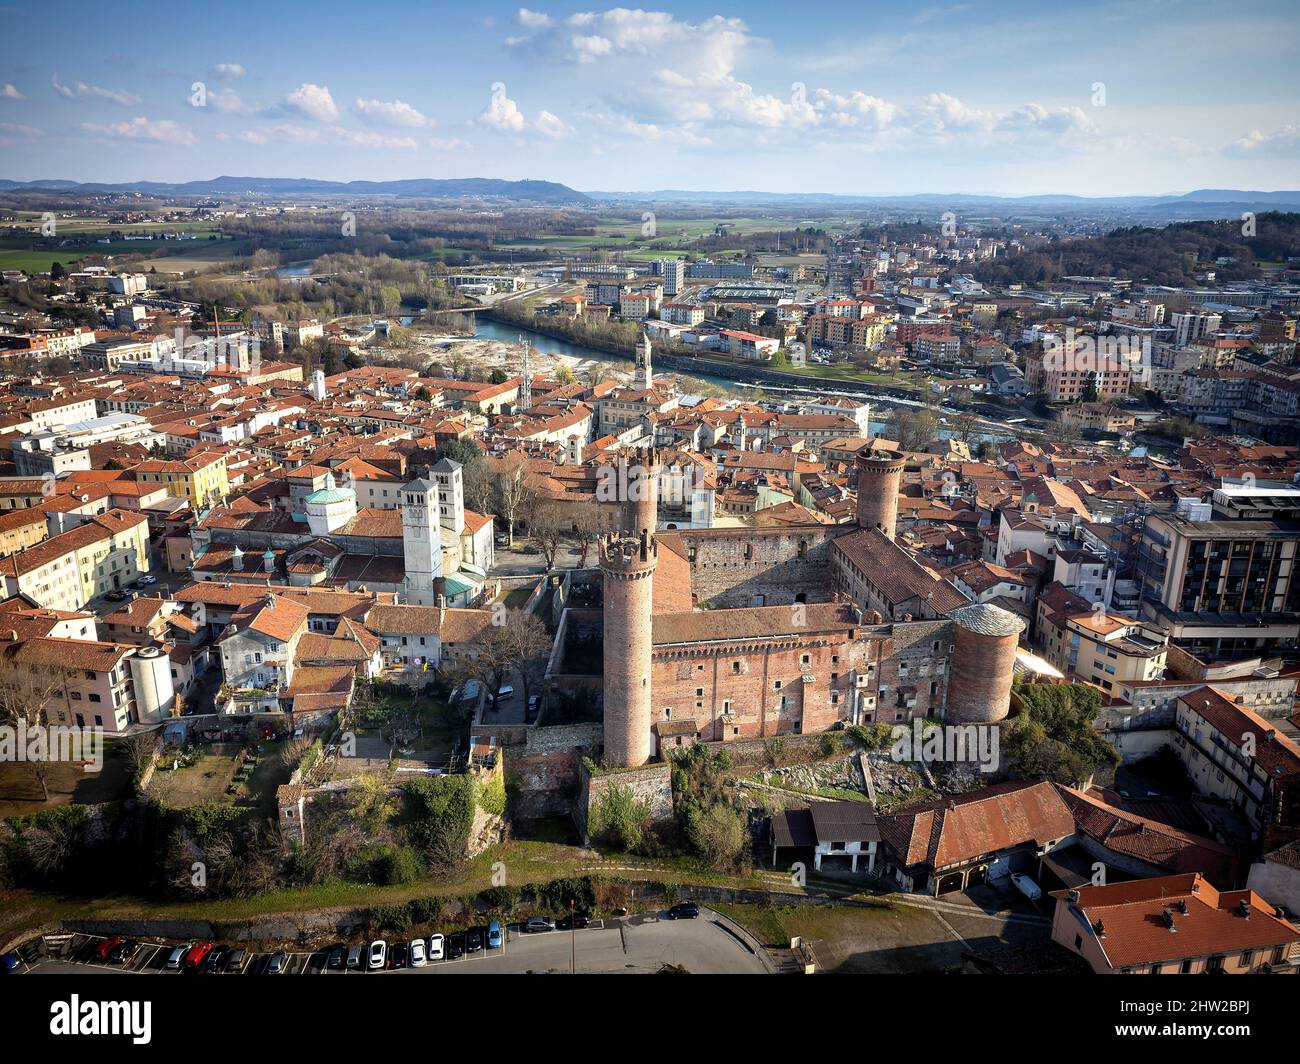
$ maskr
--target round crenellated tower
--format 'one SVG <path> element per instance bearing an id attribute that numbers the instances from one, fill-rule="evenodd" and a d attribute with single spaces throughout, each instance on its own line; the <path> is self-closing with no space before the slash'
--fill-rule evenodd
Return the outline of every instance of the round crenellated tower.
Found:
<path id="1" fill-rule="evenodd" d="M 651 692 L 652 610 L 652 585 L 657 563 L 657 545 L 652 531 L 642 530 L 636 537 L 610 535 L 601 542 L 600 561 L 603 577 L 604 610 L 603 627 L 604 708 L 603 717 L 604 757 L 612 768 L 644 765 L 653 754 Z"/>
<path id="2" fill-rule="evenodd" d="M 658 478 L 660 466 L 660 452 L 653 448 L 633 449 L 620 459 L 619 481 L 623 492 L 623 530 L 635 537 L 643 530 L 653 533 L 656 529 L 658 521 Z"/>
<path id="3" fill-rule="evenodd" d="M 857 480 L 857 520 L 861 529 L 878 528 L 891 542 L 895 536 L 899 488 L 905 461 L 904 455 L 895 451 L 869 451 L 865 449 L 858 452 L 856 460 Z"/>
<path id="4" fill-rule="evenodd" d="M 1020 634 L 1025 626 L 1023 620 L 1009 611 L 987 603 L 972 603 L 952 611 L 947 615 L 953 622 L 953 652 L 947 687 L 946 719 L 953 723 L 993 723 L 1006 718 L 1009 708 L 1015 659 Z"/>

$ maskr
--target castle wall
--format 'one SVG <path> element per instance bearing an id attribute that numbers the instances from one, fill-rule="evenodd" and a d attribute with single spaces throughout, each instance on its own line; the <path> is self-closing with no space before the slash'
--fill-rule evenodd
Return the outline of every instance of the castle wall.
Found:
<path id="1" fill-rule="evenodd" d="M 881 639 L 846 639 L 843 632 L 723 644 L 707 644 L 654 652 L 651 714 L 655 723 L 693 721 L 702 740 L 729 741 L 793 733 L 825 732 L 838 720 L 853 721 L 854 689 L 852 672 L 865 672 L 878 658 Z"/>
<path id="2" fill-rule="evenodd" d="M 830 544 L 835 537 L 857 530 L 851 525 L 827 526 L 817 525 L 761 529 L 690 529 L 673 532 L 686 545 L 696 603 L 722 609 L 803 602 L 826 602 L 831 600 L 831 567 Z"/>
<path id="3" fill-rule="evenodd" d="M 939 718 L 943 716 L 948 695 L 949 666 L 952 650 L 952 622 L 940 620 L 899 623 L 889 626 L 889 636 L 881 652 L 878 674 L 876 710 L 869 722 L 890 724 L 925 717 Z"/>

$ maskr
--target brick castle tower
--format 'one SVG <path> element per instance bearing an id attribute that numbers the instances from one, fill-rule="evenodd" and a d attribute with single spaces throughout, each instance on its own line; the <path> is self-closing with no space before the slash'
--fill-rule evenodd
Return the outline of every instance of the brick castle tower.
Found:
<path id="1" fill-rule="evenodd" d="M 901 453 L 893 451 L 869 451 L 865 449 L 858 452 L 856 460 L 857 478 L 857 523 L 862 529 L 878 528 L 891 542 L 895 537 L 899 488 L 905 459 Z"/>
<path id="2" fill-rule="evenodd" d="M 657 563 L 657 546 L 652 529 L 642 528 L 636 536 L 611 534 L 602 541 L 600 563 L 603 576 L 604 604 L 603 670 L 604 674 L 603 740 L 605 761 L 612 767 L 643 766 L 652 756 L 651 662 L 652 640 L 652 585 Z"/>
<path id="3" fill-rule="evenodd" d="M 635 537 L 644 529 L 653 533 L 657 529 L 658 513 L 658 478 L 660 463 L 660 453 L 654 448 L 632 449 L 619 459 L 619 473 L 618 482 L 623 493 L 622 503 L 621 528 Z"/>
<path id="4" fill-rule="evenodd" d="M 1008 714 L 1019 636 L 1026 626 L 1020 618 L 1008 610 L 986 603 L 971 603 L 948 613 L 953 623 L 954 644 L 949 677 L 946 716 L 949 722 L 983 724 L 1003 720 Z"/>

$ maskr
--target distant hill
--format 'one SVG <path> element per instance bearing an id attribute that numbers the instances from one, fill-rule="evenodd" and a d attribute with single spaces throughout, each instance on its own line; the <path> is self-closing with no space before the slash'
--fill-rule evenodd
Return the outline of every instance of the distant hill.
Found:
<path id="1" fill-rule="evenodd" d="M 590 203 L 589 197 L 563 184 L 533 180 L 511 181 L 487 178 L 431 179 L 424 178 L 388 181 L 362 181 L 340 182 L 306 178 L 277 178 L 222 176 L 209 180 L 174 183 L 145 181 L 122 183 L 85 183 L 48 179 L 29 181 L 0 180 L 0 191 L 35 190 L 105 192 L 122 191 L 174 195 L 345 196 L 349 194 L 450 199 L 502 199 L 561 205 Z"/>
<path id="2" fill-rule="evenodd" d="M 1214 270 L 1218 282 L 1256 279 L 1263 275 L 1255 261 L 1275 263 L 1300 255 L 1300 213 L 1261 212 L 1257 215 L 1254 235 L 1245 236 L 1240 220 L 1177 222 L 1160 228 L 1135 226 L 1116 229 L 1102 236 L 1048 241 L 1023 253 L 981 262 L 973 271 L 978 280 L 996 285 L 1018 282 L 1033 284 L 1054 282 L 1063 276 L 1113 276 L 1134 281 L 1177 286 L 1198 284 L 1197 274 L 1206 269 Z"/>

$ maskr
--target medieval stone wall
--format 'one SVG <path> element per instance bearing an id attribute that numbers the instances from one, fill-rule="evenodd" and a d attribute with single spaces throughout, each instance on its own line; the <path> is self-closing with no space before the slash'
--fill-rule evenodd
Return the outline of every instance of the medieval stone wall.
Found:
<path id="1" fill-rule="evenodd" d="M 691 567 L 693 591 L 697 604 L 725 608 L 831 601 L 830 542 L 838 536 L 857 530 L 851 525 L 826 526 L 816 525 L 763 529 L 692 529 L 675 532 L 686 546 Z"/>

